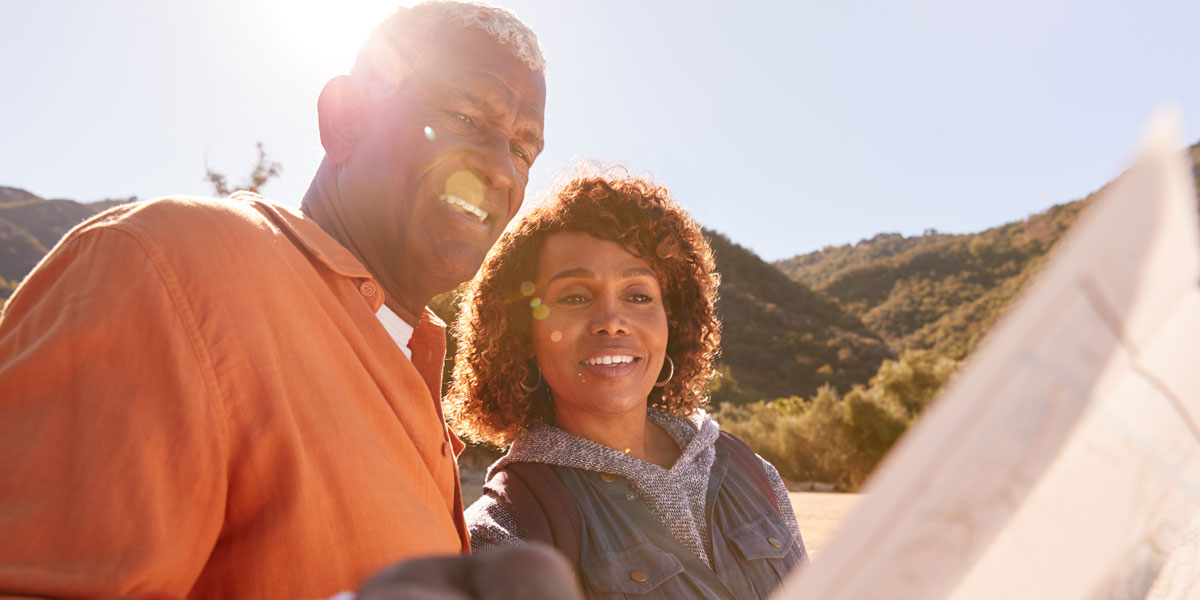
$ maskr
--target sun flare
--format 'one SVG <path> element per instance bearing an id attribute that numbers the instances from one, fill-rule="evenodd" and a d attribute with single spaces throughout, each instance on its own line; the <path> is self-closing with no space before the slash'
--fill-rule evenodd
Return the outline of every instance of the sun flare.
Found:
<path id="1" fill-rule="evenodd" d="M 413 1 L 379 0 L 269 0 L 271 10 L 277 15 L 281 34 L 287 37 L 291 45 L 309 61 L 315 65 L 337 71 L 348 70 L 370 33 L 400 6 L 412 4 Z"/>

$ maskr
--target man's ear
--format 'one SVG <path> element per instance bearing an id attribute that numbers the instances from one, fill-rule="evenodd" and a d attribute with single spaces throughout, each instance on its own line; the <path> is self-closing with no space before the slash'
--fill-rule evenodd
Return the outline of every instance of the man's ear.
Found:
<path id="1" fill-rule="evenodd" d="M 320 139 L 327 156 L 336 164 L 342 164 L 351 156 L 367 112 L 367 92 L 359 82 L 346 75 L 341 75 L 330 80 L 323 89 L 318 100 L 318 108 Z"/>

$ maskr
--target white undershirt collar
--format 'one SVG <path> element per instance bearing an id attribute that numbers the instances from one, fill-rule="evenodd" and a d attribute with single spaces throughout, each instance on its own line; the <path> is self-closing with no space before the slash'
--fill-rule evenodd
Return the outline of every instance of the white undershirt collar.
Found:
<path id="1" fill-rule="evenodd" d="M 377 317 L 385 328 L 389 335 L 410 361 L 412 357 L 409 342 L 412 337 L 415 328 L 402 319 L 387 307 L 386 304 L 382 304 L 376 314 Z"/>

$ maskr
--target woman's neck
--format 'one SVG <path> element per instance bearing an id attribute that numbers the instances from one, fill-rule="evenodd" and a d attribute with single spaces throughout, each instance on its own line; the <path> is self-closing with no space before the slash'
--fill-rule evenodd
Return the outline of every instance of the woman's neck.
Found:
<path id="1" fill-rule="evenodd" d="M 561 429 L 573 435 L 622 452 L 639 459 L 669 469 L 674 465 L 681 453 L 677 443 L 663 430 L 648 420 L 643 410 L 615 416 L 583 415 L 574 413 L 556 411 L 556 425 Z"/>

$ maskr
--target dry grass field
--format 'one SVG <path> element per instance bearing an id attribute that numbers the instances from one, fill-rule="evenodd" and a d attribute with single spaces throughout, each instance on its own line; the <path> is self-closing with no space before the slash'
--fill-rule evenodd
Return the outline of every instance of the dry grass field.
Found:
<path id="1" fill-rule="evenodd" d="M 863 498 L 863 494 L 806 492 L 791 492 L 789 494 L 810 559 L 817 557 L 832 538 L 844 521 Z"/>
<path id="2" fill-rule="evenodd" d="M 816 557 L 838 529 L 843 521 L 862 499 L 862 494 L 807 492 L 791 492 L 789 495 L 796 514 L 804 541 L 810 557 Z M 465 467 L 461 469 L 463 485 L 464 506 L 469 506 L 481 493 L 481 486 L 486 467 L 469 468 Z"/>

